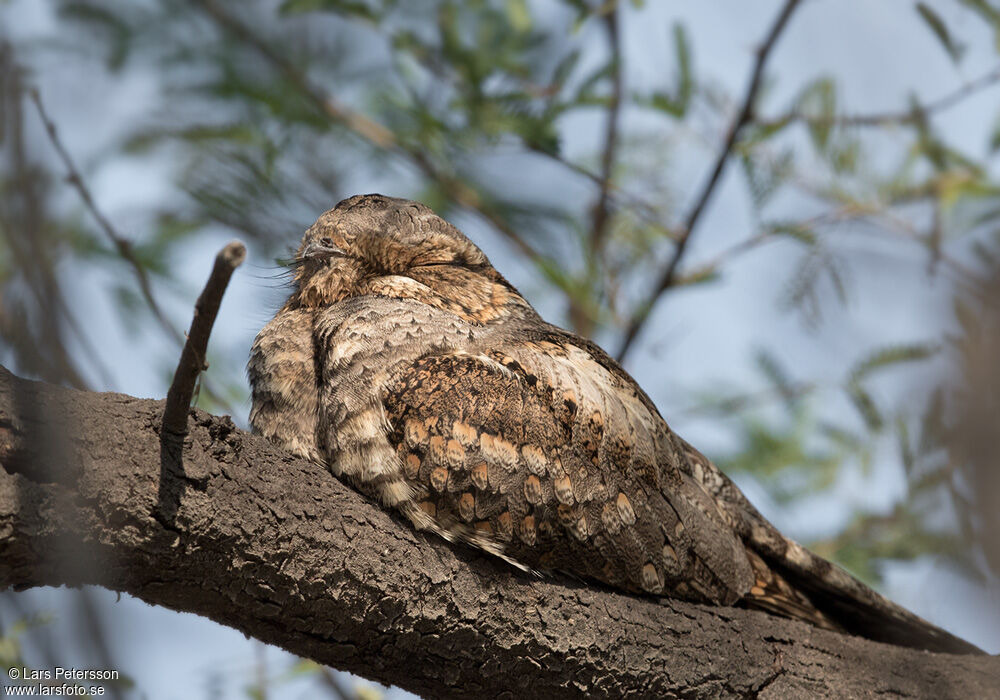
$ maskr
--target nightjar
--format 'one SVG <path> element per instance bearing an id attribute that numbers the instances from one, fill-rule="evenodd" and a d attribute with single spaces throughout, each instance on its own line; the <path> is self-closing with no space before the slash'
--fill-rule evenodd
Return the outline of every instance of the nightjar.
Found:
<path id="1" fill-rule="evenodd" d="M 395 509 L 419 529 L 478 547 L 526 570 L 567 572 L 635 594 L 675 597 L 704 604 L 746 606 L 883 641 L 941 651 L 975 651 L 973 647 L 895 605 L 833 565 L 781 535 L 710 461 L 672 431 L 636 381 L 594 343 L 545 322 L 467 237 L 420 203 L 376 195 L 350 197 L 322 215 L 304 235 L 296 256 L 292 294 L 254 341 L 248 368 L 253 398 L 251 421 L 254 431 L 297 455 L 319 462 L 385 508 Z"/>

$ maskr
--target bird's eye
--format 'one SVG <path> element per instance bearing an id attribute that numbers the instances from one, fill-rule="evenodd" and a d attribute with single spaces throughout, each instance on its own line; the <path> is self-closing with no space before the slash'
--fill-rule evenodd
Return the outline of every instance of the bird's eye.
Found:
<path id="1" fill-rule="evenodd" d="M 344 251 L 340 249 L 331 237 L 322 237 L 317 239 L 313 239 L 305 248 L 302 254 L 303 259 L 312 259 L 316 258 L 320 259 L 334 257 L 341 257 L 345 255 Z"/>

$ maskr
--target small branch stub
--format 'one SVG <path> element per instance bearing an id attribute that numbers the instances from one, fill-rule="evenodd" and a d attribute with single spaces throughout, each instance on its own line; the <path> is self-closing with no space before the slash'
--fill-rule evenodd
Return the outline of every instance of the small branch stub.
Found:
<path id="1" fill-rule="evenodd" d="M 183 436 L 187 433 L 187 417 L 196 381 L 200 372 L 207 368 L 205 360 L 208 341 L 225 291 L 235 269 L 241 265 L 246 256 L 246 249 L 243 243 L 234 240 L 228 244 L 217 254 L 212 272 L 195 306 L 192 322 L 166 400 L 162 423 L 161 438 Z"/>

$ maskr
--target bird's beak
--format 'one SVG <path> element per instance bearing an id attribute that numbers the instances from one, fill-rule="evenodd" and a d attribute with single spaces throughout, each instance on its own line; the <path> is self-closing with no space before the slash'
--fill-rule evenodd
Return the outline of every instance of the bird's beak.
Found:
<path id="1" fill-rule="evenodd" d="M 302 259 L 310 260 L 328 257 L 335 254 L 342 254 L 341 250 L 330 243 L 325 243 L 319 238 L 308 243 L 302 253 Z"/>

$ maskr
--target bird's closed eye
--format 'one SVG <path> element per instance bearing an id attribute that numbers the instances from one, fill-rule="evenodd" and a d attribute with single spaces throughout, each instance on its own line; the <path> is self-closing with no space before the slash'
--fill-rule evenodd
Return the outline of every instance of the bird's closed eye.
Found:
<path id="1" fill-rule="evenodd" d="M 302 253 L 302 259 L 327 258 L 337 256 L 341 257 L 347 254 L 335 244 L 332 238 L 328 237 L 321 237 L 308 243 Z"/>

